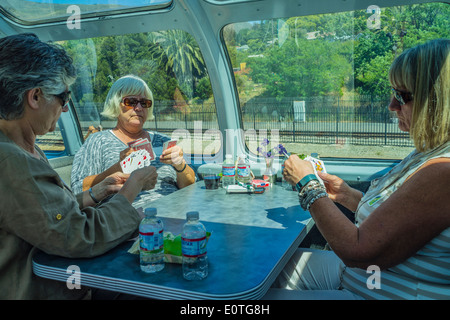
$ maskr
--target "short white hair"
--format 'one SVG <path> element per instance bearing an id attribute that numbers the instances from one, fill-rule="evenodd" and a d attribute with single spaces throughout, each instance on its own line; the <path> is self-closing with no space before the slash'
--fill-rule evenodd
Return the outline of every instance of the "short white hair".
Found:
<path id="1" fill-rule="evenodd" d="M 127 75 L 118 79 L 111 87 L 108 93 L 104 104 L 104 108 L 101 115 L 109 119 L 117 119 L 120 113 L 120 104 L 124 96 L 139 95 L 143 96 L 152 101 L 152 106 L 148 109 L 147 120 L 153 120 L 154 118 L 153 112 L 154 104 L 153 96 L 152 92 L 144 80 L 137 76 L 133 75 Z"/>

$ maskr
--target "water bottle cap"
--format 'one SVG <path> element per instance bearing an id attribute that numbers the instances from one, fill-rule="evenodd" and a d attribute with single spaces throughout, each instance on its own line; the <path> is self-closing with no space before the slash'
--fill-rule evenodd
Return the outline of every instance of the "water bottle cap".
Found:
<path id="1" fill-rule="evenodd" d="M 191 211 L 186 213 L 186 218 L 189 219 L 199 219 L 199 212 L 197 211 Z"/>
<path id="2" fill-rule="evenodd" d="M 146 216 L 150 216 L 148 217 L 155 216 L 156 216 L 157 212 L 157 209 L 156 208 L 150 207 L 151 208 L 146 208 L 144 213 L 145 215 Z"/>

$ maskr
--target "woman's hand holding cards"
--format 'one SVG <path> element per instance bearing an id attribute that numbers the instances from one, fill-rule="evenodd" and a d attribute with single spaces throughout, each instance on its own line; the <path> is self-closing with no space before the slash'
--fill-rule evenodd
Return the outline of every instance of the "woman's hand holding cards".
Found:
<path id="1" fill-rule="evenodd" d="M 102 180 L 98 183 L 90 187 L 89 191 L 84 191 L 83 198 L 83 206 L 89 206 L 96 205 L 107 197 L 118 192 L 122 188 L 124 184 L 127 180 L 130 175 L 119 172 L 115 172 Z"/>
<path id="2" fill-rule="evenodd" d="M 153 148 L 149 140 L 146 138 L 144 139 L 139 139 L 128 143 L 128 148 L 121 151 L 120 154 L 120 159 L 119 163 L 123 173 L 131 173 L 135 170 L 150 165 L 155 156 L 154 155 Z"/>
<path id="3" fill-rule="evenodd" d="M 157 176 L 156 168 L 152 166 L 147 166 L 142 168 L 134 170 L 129 176 L 129 177 L 123 186 L 118 193 L 123 195 L 128 199 L 131 204 L 142 189 L 146 189 L 147 190 L 152 189 L 155 187 L 157 180 Z"/>
<path id="4" fill-rule="evenodd" d="M 121 161 L 128 157 L 134 150 L 131 148 L 129 147 L 125 149 L 120 152 L 120 161 Z"/>
<path id="5" fill-rule="evenodd" d="M 110 195 L 118 192 L 123 186 L 126 181 L 130 175 L 129 174 L 125 174 L 121 172 L 117 172 L 112 174 L 106 178 L 96 185 L 92 187 L 92 191 L 93 191 L 96 199 L 103 199 Z"/>
<path id="6" fill-rule="evenodd" d="M 196 179 L 195 177 L 195 173 L 192 168 L 188 166 L 183 156 L 183 151 L 181 147 L 177 145 L 175 140 L 168 141 L 168 147 L 164 149 L 160 157 L 160 162 L 167 164 L 172 166 L 176 172 L 177 176 L 176 182 L 179 189 L 181 189 L 194 183 Z"/>
<path id="7" fill-rule="evenodd" d="M 177 169 L 182 169 L 184 165 L 183 162 L 184 158 L 183 157 L 183 152 L 180 146 L 176 145 L 174 146 L 169 148 L 163 151 L 160 157 L 160 161 L 163 163 L 171 165 Z"/>
<path id="8" fill-rule="evenodd" d="M 158 175 L 155 167 L 151 166 L 146 166 L 146 167 L 133 171 L 129 179 L 135 179 L 139 182 L 137 183 L 142 183 L 142 187 L 141 190 L 144 189 L 148 190 L 154 188 L 156 184 Z"/>

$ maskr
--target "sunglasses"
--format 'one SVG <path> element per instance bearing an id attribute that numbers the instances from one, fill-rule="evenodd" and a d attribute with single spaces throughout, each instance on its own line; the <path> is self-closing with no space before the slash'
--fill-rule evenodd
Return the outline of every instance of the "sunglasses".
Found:
<path id="1" fill-rule="evenodd" d="M 147 99 L 143 99 L 141 100 L 134 98 L 124 98 L 122 101 L 122 102 L 126 107 L 131 108 L 135 108 L 138 104 L 138 103 L 140 104 L 142 108 L 150 108 L 152 105 L 152 101 Z"/>
<path id="2" fill-rule="evenodd" d="M 58 98 L 62 101 L 62 105 L 60 105 L 64 108 L 69 102 L 71 97 L 71 91 L 65 91 L 59 94 L 54 94 L 52 95 Z"/>
<path id="3" fill-rule="evenodd" d="M 408 92 L 401 91 L 394 88 L 392 88 L 393 94 L 396 100 L 399 102 L 400 106 L 404 105 L 410 101 L 414 100 L 413 99 L 413 94 Z"/>

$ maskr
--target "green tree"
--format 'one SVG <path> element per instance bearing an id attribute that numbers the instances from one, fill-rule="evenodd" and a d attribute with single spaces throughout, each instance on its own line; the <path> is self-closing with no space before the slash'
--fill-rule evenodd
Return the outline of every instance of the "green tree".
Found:
<path id="1" fill-rule="evenodd" d="M 386 8 L 382 9 L 381 20 L 381 28 L 377 30 L 370 30 L 363 27 L 363 23 L 367 17 L 367 13 L 363 11 L 355 12 L 355 24 L 360 26 L 360 34 L 355 43 L 355 86 L 358 93 L 366 95 L 390 95 L 390 84 L 388 78 L 388 71 L 392 62 L 401 52 L 418 44 L 437 38 L 450 38 L 450 6 L 442 3 L 425 4 Z"/>
<path id="2" fill-rule="evenodd" d="M 349 73 L 351 73 L 351 65 L 344 56 L 340 54 L 340 48 L 343 47 L 340 43 L 321 41 L 310 41 L 305 39 L 301 39 L 296 42 L 292 39 L 288 39 L 282 47 L 274 46 L 265 52 L 263 58 L 258 58 L 248 59 L 248 64 L 252 71 L 251 76 L 253 80 L 258 83 L 265 84 L 266 88 L 264 95 L 268 97 L 282 98 L 287 97 L 300 97 L 335 94 L 340 94 Z"/>
<path id="3" fill-rule="evenodd" d="M 210 98 L 213 94 L 209 77 L 203 77 L 198 81 L 197 90 L 197 97 L 202 100 L 206 100 Z"/>
<path id="4" fill-rule="evenodd" d="M 181 30 L 169 30 L 165 31 L 149 34 L 149 41 L 154 44 L 149 51 L 155 61 L 163 67 L 166 73 L 177 78 L 179 82 L 179 86 L 183 93 L 192 98 L 194 97 L 195 87 L 198 80 L 207 75 L 206 69 L 200 49 L 192 36 Z"/>

